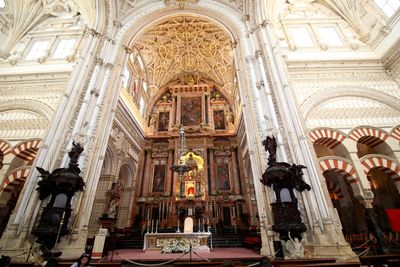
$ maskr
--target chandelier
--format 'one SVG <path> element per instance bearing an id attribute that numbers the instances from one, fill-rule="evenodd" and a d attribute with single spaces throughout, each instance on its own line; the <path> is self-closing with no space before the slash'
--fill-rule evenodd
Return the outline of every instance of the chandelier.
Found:
<path id="1" fill-rule="evenodd" d="M 187 152 L 186 141 L 185 134 L 183 126 L 182 126 L 179 131 L 179 147 L 177 152 L 178 158 L 178 163 L 171 166 L 171 170 L 177 173 L 178 173 L 180 180 L 182 180 L 183 175 L 187 172 L 191 170 L 193 167 L 186 164 L 186 161 L 184 160 L 184 156 Z"/>

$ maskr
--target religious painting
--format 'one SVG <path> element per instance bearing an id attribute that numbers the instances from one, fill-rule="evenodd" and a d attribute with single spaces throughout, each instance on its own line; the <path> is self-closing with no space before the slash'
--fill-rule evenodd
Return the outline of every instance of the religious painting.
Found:
<path id="1" fill-rule="evenodd" d="M 156 165 L 154 166 L 154 170 L 153 183 L 152 192 L 157 193 L 163 193 L 164 191 L 166 176 L 166 165 Z"/>
<path id="2" fill-rule="evenodd" d="M 231 188 L 229 176 L 229 165 L 227 164 L 221 164 L 217 165 L 217 176 L 218 186 L 218 190 L 231 190 Z"/>
<path id="3" fill-rule="evenodd" d="M 159 118 L 158 131 L 168 131 L 169 125 L 169 112 L 160 112 L 159 114 Z"/>
<path id="4" fill-rule="evenodd" d="M 216 130 L 221 130 L 225 129 L 225 125 L 224 112 L 223 110 L 217 110 L 213 112 L 214 124 L 215 131 Z"/>
<path id="5" fill-rule="evenodd" d="M 181 100 L 181 121 L 184 126 L 198 126 L 202 121 L 202 120 L 201 97 L 182 97 Z"/>

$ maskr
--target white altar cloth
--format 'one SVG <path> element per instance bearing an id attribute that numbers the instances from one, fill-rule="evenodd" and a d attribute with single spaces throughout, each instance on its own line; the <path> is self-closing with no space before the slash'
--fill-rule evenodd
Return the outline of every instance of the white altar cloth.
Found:
<path id="1" fill-rule="evenodd" d="M 208 239 L 212 234 L 209 232 L 196 232 L 192 233 L 146 233 L 144 238 L 144 242 L 143 251 L 155 251 L 162 250 L 164 246 L 167 246 L 176 241 L 183 242 L 191 245 L 193 250 L 210 251 L 210 249 L 208 246 Z"/>

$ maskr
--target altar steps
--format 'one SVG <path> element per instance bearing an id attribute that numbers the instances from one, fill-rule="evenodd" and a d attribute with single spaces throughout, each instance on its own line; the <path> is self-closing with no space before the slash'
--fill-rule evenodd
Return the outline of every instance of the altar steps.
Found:
<path id="1" fill-rule="evenodd" d="M 118 249 L 143 249 L 144 239 L 144 237 L 140 235 L 136 235 L 138 236 L 128 236 L 120 237 L 115 246 L 117 250 Z"/>
<path id="2" fill-rule="evenodd" d="M 245 239 L 260 237 L 258 235 L 249 231 L 244 232 L 229 226 L 224 226 L 223 230 L 219 228 L 218 232 L 214 227 L 209 229 L 212 234 L 212 238 L 208 238 L 208 247 L 219 248 L 244 248 L 242 247 L 254 248 L 254 246 L 249 246 Z M 114 247 L 117 249 L 142 249 L 143 247 L 144 237 L 140 229 L 134 229 L 129 232 L 125 233 L 117 238 L 114 243 Z M 176 230 L 171 228 L 169 229 L 159 229 L 158 232 L 161 233 L 173 232 Z"/>

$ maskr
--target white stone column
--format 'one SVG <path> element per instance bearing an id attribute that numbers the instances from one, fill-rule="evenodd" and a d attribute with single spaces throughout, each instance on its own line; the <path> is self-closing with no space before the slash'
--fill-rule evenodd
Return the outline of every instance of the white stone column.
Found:
<path id="1" fill-rule="evenodd" d="M 264 186 L 260 183 L 261 176 L 265 169 L 265 152 L 261 144 L 264 133 L 266 122 L 263 118 L 263 114 L 268 114 L 266 110 L 266 105 L 261 100 L 260 91 L 256 86 L 257 80 L 255 70 L 257 63 L 254 59 L 254 52 L 250 37 L 246 36 L 241 39 L 235 50 L 237 60 L 236 67 L 238 71 L 238 80 L 241 96 L 244 106 L 243 111 L 244 121 L 247 132 L 247 140 L 253 176 L 253 180 L 257 202 L 258 212 L 260 219 L 260 228 L 262 240 L 262 254 L 267 256 L 273 254 L 273 245 L 271 235 L 268 231 L 272 222 L 270 207 L 270 201 L 268 196 L 264 191 Z"/>
<path id="2" fill-rule="evenodd" d="M 71 75 L 70 81 L 60 102 L 53 118 L 52 123 L 49 127 L 48 132 L 43 140 L 43 144 L 36 160 L 36 165 L 50 171 L 60 166 L 55 166 L 61 153 L 65 152 L 64 141 L 69 130 L 71 120 L 73 120 L 76 107 L 79 102 L 82 91 L 85 86 L 85 82 L 92 69 L 93 56 L 100 41 L 98 33 L 92 29 L 86 30 L 86 36 L 82 50 L 82 58 L 80 58 Z M 23 191 L 11 218 L 10 217 L 9 223 L 4 235 L 0 242 L 0 247 L 6 248 L 10 251 L 18 250 L 32 230 L 43 202 L 38 199 L 38 195 L 36 190 L 39 179 L 37 169 L 32 169 L 26 181 Z"/>
<path id="3" fill-rule="evenodd" d="M 306 136 L 304 124 L 301 118 L 290 90 L 285 65 L 273 38 L 272 26 L 269 21 L 264 20 L 257 29 L 259 33 L 260 42 L 262 45 L 262 50 L 269 67 L 269 72 L 271 79 L 272 87 L 277 105 L 279 114 L 282 119 L 283 128 L 285 132 L 287 143 L 293 163 L 305 165 L 307 168 L 304 172 L 304 181 L 311 185 L 311 191 L 305 191 L 301 193 L 300 204 L 300 208 L 304 207 L 307 219 L 306 223 L 310 229 L 306 233 L 306 245 L 313 256 L 332 256 L 342 258 L 349 258 L 349 255 L 354 255 L 344 238 L 340 230 L 340 223 L 335 215 L 333 206 L 329 198 L 329 194 L 324 180 L 320 172 L 318 163 Z"/>
<path id="4" fill-rule="evenodd" d="M 117 47 L 112 39 L 106 42 L 104 50 L 104 68 L 100 73 L 98 79 L 98 92 L 95 96 L 92 106 L 88 108 L 85 120 L 88 122 L 87 127 L 83 129 L 83 133 L 88 139 L 85 145 L 86 155 L 80 157 L 79 165 L 85 174 L 86 192 L 79 197 L 73 212 L 76 217 L 76 223 L 73 227 L 73 237 L 71 243 L 60 244 L 59 248 L 63 249 L 63 253 L 67 255 L 77 255 L 79 250 L 83 250 L 87 236 L 87 226 L 89 222 L 98 183 L 110 132 L 115 115 L 115 110 L 119 96 L 119 90 L 122 80 L 121 75 L 122 71 L 126 65 L 128 57 L 126 51 L 123 47 Z M 118 51 L 120 53 L 117 60 L 115 55 Z"/>

